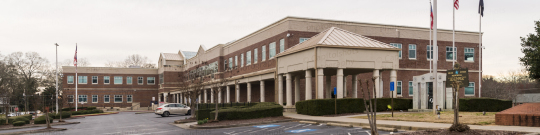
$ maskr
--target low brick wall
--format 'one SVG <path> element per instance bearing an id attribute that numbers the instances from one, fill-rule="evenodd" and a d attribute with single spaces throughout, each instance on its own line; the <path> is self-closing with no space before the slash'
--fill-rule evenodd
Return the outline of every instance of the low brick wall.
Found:
<path id="1" fill-rule="evenodd" d="M 527 104 L 522 104 L 511 108 L 500 112 L 495 115 L 495 123 L 498 125 L 520 126 L 540 127 L 540 103 L 525 103 Z"/>

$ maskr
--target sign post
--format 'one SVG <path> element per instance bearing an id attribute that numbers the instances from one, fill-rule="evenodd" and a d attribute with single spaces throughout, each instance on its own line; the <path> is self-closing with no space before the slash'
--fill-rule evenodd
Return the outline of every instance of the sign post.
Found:
<path id="1" fill-rule="evenodd" d="M 447 70 L 446 75 L 446 85 L 448 86 L 452 86 L 453 88 L 453 98 L 454 118 L 454 122 L 453 126 L 459 124 L 459 89 L 463 86 L 464 88 L 467 84 L 468 86 L 469 80 L 468 69 L 461 69 L 458 63 L 457 65 L 457 62 L 454 66 L 454 70 Z"/>
<path id="2" fill-rule="evenodd" d="M 394 83 L 396 82 L 390 82 L 390 86 L 391 100 L 391 104 L 392 116 L 392 118 L 394 113 L 392 112 L 394 112 L 393 101 L 393 93 L 395 84 L 394 86 Z"/>

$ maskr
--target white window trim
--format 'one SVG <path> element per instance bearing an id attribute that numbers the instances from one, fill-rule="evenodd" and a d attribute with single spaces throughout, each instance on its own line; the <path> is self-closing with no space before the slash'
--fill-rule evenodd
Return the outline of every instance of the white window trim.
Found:
<path id="1" fill-rule="evenodd" d="M 409 44 L 408 48 L 409 46 L 408 51 L 409 51 L 408 54 L 408 59 L 411 60 L 417 60 L 417 53 L 418 55 L 417 50 L 417 45 L 415 44 Z M 412 58 L 409 57 L 411 57 L 410 52 L 411 51 L 410 47 L 411 45 L 414 45 L 415 50 L 414 48 L 415 55 L 414 56 L 416 57 Z"/>
<path id="2" fill-rule="evenodd" d="M 465 89 L 464 91 L 464 95 L 467 96 L 475 96 L 476 92 L 475 94 L 475 86 L 476 86 L 475 82 L 468 82 L 473 84 L 473 88 L 472 86 L 473 90 L 473 94 L 465 94 Z M 467 87 L 469 87 L 468 85 Z"/>
<path id="3" fill-rule="evenodd" d="M 263 45 L 261 51 L 261 55 L 262 53 L 261 58 L 261 62 L 265 61 L 266 59 L 266 45 Z"/>
<path id="4" fill-rule="evenodd" d="M 155 81 L 156 81 L 154 76 L 153 78 L 155 79 L 153 79 L 154 81 L 154 83 L 148 83 L 148 79 L 149 80 L 148 78 L 150 78 L 150 77 L 147 77 L 147 86 L 148 85 L 155 85 L 156 84 Z"/>
<path id="5" fill-rule="evenodd" d="M 144 85 L 144 77 L 137 77 L 137 81 L 138 85 Z M 142 83 L 139 83 L 139 78 L 142 78 L 142 82 L 141 80 Z"/>
<path id="6" fill-rule="evenodd" d="M 467 53 L 465 50 L 469 49 L 473 49 L 473 53 L 472 51 L 473 55 L 473 60 L 464 60 L 464 62 L 472 62 L 473 64 L 475 57 L 475 53 L 474 55 L 475 51 L 474 48 L 466 48 L 468 47 L 464 48 L 464 58 L 465 56 L 466 52 Z"/>
<path id="7" fill-rule="evenodd" d="M 75 77 L 73 76 L 67 76 L 67 82 L 68 84 L 74 84 L 75 80 Z M 69 77 L 72 77 L 72 82 L 70 83 L 69 82 Z"/>
<path id="8" fill-rule="evenodd" d="M 428 50 L 427 47 L 431 47 L 432 49 L 431 53 L 434 53 L 435 51 L 434 48 L 432 48 L 433 47 L 433 45 L 428 45 L 426 46 L 426 55 L 427 55 Z M 427 57 L 427 56 L 426 56 L 427 61 L 433 61 L 433 58 L 430 59 L 430 58 Z M 434 56 L 431 56 L 434 57 Z M 418 49 L 417 49 L 418 50 Z M 433 54 L 432 54 L 433 55 Z"/>
<path id="9" fill-rule="evenodd" d="M 132 103 L 133 101 L 133 95 L 127 95 L 126 98 L 127 103 Z M 131 101 L 127 100 L 129 99 L 129 96 L 131 96 Z"/>
<path id="10" fill-rule="evenodd" d="M 253 57 L 254 55 L 253 60 L 253 64 L 256 64 L 258 60 L 258 57 L 257 59 L 258 55 L 257 52 L 258 54 L 258 50 L 256 47 L 253 51 Z"/>
<path id="11" fill-rule="evenodd" d="M 120 96 L 121 100 L 122 101 L 118 102 L 116 101 L 116 97 L 117 95 L 114 95 L 114 99 L 113 97 L 114 103 L 123 103 L 123 95 L 119 95 L 117 96 Z"/>
<path id="12" fill-rule="evenodd" d="M 80 84 L 88 84 L 87 79 L 88 81 L 88 76 L 86 76 L 86 81 L 86 83 L 80 83 L 78 78 L 77 80 L 77 83 Z M 84 78 L 85 76 L 78 76 L 77 78 L 81 77 L 82 78 Z M 84 80 L 85 79 L 83 79 L 83 80 Z"/>
<path id="13" fill-rule="evenodd" d="M 391 44 L 399 44 L 399 46 L 402 46 L 398 49 L 400 49 L 401 55 L 400 57 L 398 53 L 399 59 L 402 59 L 403 53 L 402 49 L 403 47 L 404 46 L 400 43 L 390 43 L 390 45 L 394 46 Z M 398 47 L 396 46 L 395 46 L 393 47 Z"/>
<path id="14" fill-rule="evenodd" d="M 280 41 L 279 49 L 279 53 L 277 54 L 284 52 L 285 50 L 285 43 L 284 39 L 280 39 L 279 43 Z M 282 49 L 283 47 L 283 51 Z"/>
<path id="15" fill-rule="evenodd" d="M 104 78 L 103 82 L 104 80 L 104 84 L 110 84 L 110 76 L 105 76 L 102 78 Z M 107 77 L 109 78 L 108 81 L 109 79 L 108 83 L 105 83 L 105 79 L 106 81 L 105 77 Z"/>
<path id="16" fill-rule="evenodd" d="M 115 76 L 113 77 L 114 83 L 112 84 L 118 85 L 122 85 L 123 83 L 123 76 Z M 121 79 L 121 83 L 117 83 L 116 81 L 116 77 L 121 77 L 120 81 Z"/>
<path id="17" fill-rule="evenodd" d="M 92 95 L 92 103 L 98 103 L 99 99 L 99 96 L 97 95 Z M 93 101 L 94 96 L 96 96 L 96 102 Z"/>
<path id="18" fill-rule="evenodd" d="M 269 50 L 268 48 L 269 51 L 269 60 L 273 58 L 277 55 L 276 50 L 276 42 L 273 42 L 269 44 Z M 272 54 L 271 47 L 273 44 L 274 48 L 273 46 L 274 50 L 273 52 L 275 54 L 272 56 L 270 56 Z"/>
<path id="19" fill-rule="evenodd" d="M 74 95 L 68 95 L 68 103 L 72 103 L 74 103 L 75 97 L 74 99 Z M 70 102 L 69 101 L 70 96 L 72 99 L 72 101 Z"/>
<path id="20" fill-rule="evenodd" d="M 458 54 L 457 51 L 457 47 L 453 47 L 455 49 L 453 49 L 455 51 L 452 51 L 456 53 L 455 54 L 453 57 L 453 60 L 449 60 L 446 54 L 447 53 L 448 53 L 447 49 L 446 48 L 450 47 L 451 49 L 453 46 L 446 46 L 445 49 L 445 54 L 445 58 L 447 62 L 455 62 L 453 61 L 457 62 L 457 58 Z"/>
<path id="21" fill-rule="evenodd" d="M 310 39 L 311 38 L 301 38 L 303 37 L 299 38 L 299 44 L 306 41 Z M 303 39 L 306 39 L 304 41 L 300 41 Z"/>
<path id="22" fill-rule="evenodd" d="M 241 56 L 241 63 L 240 67 L 243 67 L 244 65 L 244 53 L 242 53 Z"/>
<path id="23" fill-rule="evenodd" d="M 252 61 L 251 56 L 251 51 L 247 51 L 249 52 L 246 52 L 246 66 L 251 65 Z"/>
<path id="24" fill-rule="evenodd" d="M 104 103 L 110 103 L 110 96 L 111 95 L 104 95 Z M 108 97 L 109 101 L 105 101 L 106 98 L 107 100 L 106 96 L 108 96 L 109 96 L 109 97 Z"/>
<path id="25" fill-rule="evenodd" d="M 126 79 L 126 84 L 131 85 L 133 80 L 132 76 L 127 76 Z M 131 83 L 128 83 L 128 80 L 131 80 Z M 130 79 L 127 78 L 132 78 Z"/>
<path id="26" fill-rule="evenodd" d="M 413 94 L 410 94 L 410 92 L 408 92 L 408 94 L 411 98 L 414 94 L 414 87 L 411 87 L 413 88 L 408 90 L 411 91 L 413 91 Z M 408 88 L 412 86 L 410 85 L 414 85 L 414 82 L 413 81 L 409 81 L 409 85 Z M 402 93 L 403 93 L 403 92 L 402 91 Z"/>
<path id="27" fill-rule="evenodd" d="M 91 83 L 94 84 L 98 84 L 99 80 L 99 77 L 97 76 L 91 76 L 92 80 L 91 78 Z M 93 82 L 94 77 L 96 77 L 96 83 Z"/>
<path id="28" fill-rule="evenodd" d="M 403 94 L 403 85 L 402 81 L 397 81 L 396 84 L 396 96 L 401 97 Z M 401 87 L 400 85 L 401 89 L 401 94 L 398 94 L 397 92 L 398 84 L 401 83 Z"/>
<path id="29" fill-rule="evenodd" d="M 85 99 L 86 99 L 86 102 L 77 102 L 80 103 L 87 103 L 88 102 L 88 98 L 87 95 L 77 95 L 79 96 L 83 96 L 81 97 L 80 97 L 76 100 Z M 81 98 L 85 96 L 86 96 L 86 98 Z"/>

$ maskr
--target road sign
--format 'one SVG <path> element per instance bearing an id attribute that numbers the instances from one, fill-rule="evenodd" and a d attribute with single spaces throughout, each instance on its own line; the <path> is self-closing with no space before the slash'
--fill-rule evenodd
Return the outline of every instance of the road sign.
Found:
<path id="1" fill-rule="evenodd" d="M 469 82 L 469 80 L 468 69 L 459 69 L 457 70 L 447 70 L 446 79 L 446 86 L 452 86 L 453 82 L 461 82 L 460 87 L 464 87 L 468 86 Z"/>
<path id="2" fill-rule="evenodd" d="M 277 127 L 281 125 L 261 125 L 259 126 L 255 126 L 253 127 L 260 128 L 266 128 Z"/>
<path id="3" fill-rule="evenodd" d="M 18 107 L 17 108 L 16 106 L 15 111 L 18 111 Z"/>
<path id="4" fill-rule="evenodd" d="M 394 82 L 390 82 L 390 91 L 394 91 Z"/>
<path id="5" fill-rule="evenodd" d="M 315 131 L 318 129 L 300 129 L 296 130 L 290 130 L 286 132 L 294 133 L 298 133 L 309 132 Z"/>
<path id="6" fill-rule="evenodd" d="M 334 92 L 333 90 L 335 96 L 336 94 L 337 96 L 337 89 L 338 88 L 334 87 Z"/>

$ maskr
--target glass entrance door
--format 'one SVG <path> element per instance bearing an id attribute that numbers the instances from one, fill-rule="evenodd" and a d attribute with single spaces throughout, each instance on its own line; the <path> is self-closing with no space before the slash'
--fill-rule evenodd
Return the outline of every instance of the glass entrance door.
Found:
<path id="1" fill-rule="evenodd" d="M 428 104 L 427 108 L 429 109 L 433 109 L 433 82 L 426 82 L 426 86 L 427 90 L 428 101 L 427 101 L 428 103 L 427 106 Z"/>

